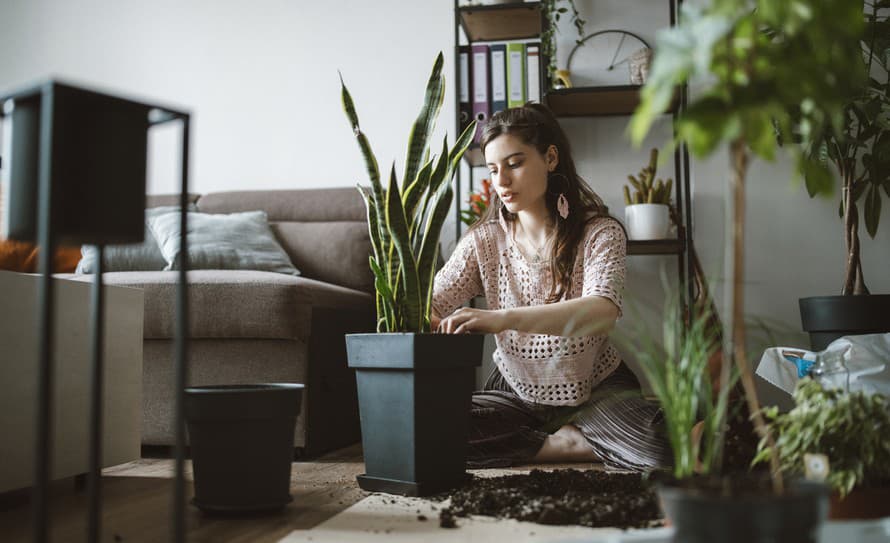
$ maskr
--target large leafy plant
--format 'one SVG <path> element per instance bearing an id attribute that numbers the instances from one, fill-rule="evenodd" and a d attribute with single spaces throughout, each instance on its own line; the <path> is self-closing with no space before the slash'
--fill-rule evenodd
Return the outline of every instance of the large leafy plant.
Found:
<path id="1" fill-rule="evenodd" d="M 845 106 L 840 119 L 827 119 L 825 124 L 813 124 L 805 118 L 794 127 L 794 136 L 802 146 L 804 153 L 824 167 L 809 169 L 805 177 L 807 189 L 811 197 L 833 186 L 833 180 L 826 168 L 829 162 L 834 166 L 841 180 L 842 189 L 839 213 L 843 220 L 846 251 L 844 284 L 842 290 L 843 295 L 869 294 L 863 275 L 860 254 L 858 203 L 864 203 L 863 214 L 866 230 L 872 239 L 877 234 L 881 213 L 883 193 L 890 197 L 890 79 L 887 74 L 890 67 L 890 0 L 865 2 L 865 30 L 861 44 L 863 64 L 869 76 L 860 90 Z M 833 120 L 839 120 L 840 124 L 834 127 L 829 124 Z"/>
<path id="2" fill-rule="evenodd" d="M 724 335 L 724 360 L 737 364 L 749 410 L 759 434 L 766 437 L 767 429 L 761 415 L 745 345 L 746 333 L 743 312 L 745 204 L 746 173 L 753 154 L 772 161 L 777 147 L 776 129 L 791 130 L 797 111 L 812 122 L 842 117 L 844 105 L 856 94 L 864 77 L 859 45 L 863 24 L 861 0 L 715 0 L 705 8 L 684 4 L 679 25 L 663 30 L 657 37 L 653 63 L 641 97 L 641 103 L 628 126 L 633 143 L 640 145 L 655 119 L 669 108 L 678 87 L 692 80 L 699 90 L 675 122 L 674 143 L 685 142 L 696 157 L 709 156 L 724 144 L 728 146 L 730 162 L 729 189 L 731 205 L 727 215 L 727 229 L 732 241 L 729 254 L 727 327 L 730 333 Z M 798 148 L 789 147 L 801 171 L 816 167 Z M 770 458 L 776 492 L 783 490 L 776 456 Z M 728 381 L 729 364 L 724 364 L 724 383 Z"/>
<path id="3" fill-rule="evenodd" d="M 890 481 L 890 405 L 886 396 L 879 394 L 868 395 L 860 391 L 847 394 L 837 389 L 823 389 L 817 382 L 808 378 L 800 380 L 794 392 L 796 405 L 790 412 L 779 414 L 776 408 L 768 408 L 765 413 L 770 420 L 769 426 L 777 437 L 775 443 L 782 471 L 801 475 L 805 470 L 805 455 L 820 454 L 827 456 L 829 467 L 826 482 L 843 497 L 855 487 L 868 482 L 883 483 Z M 764 462 L 771 452 L 767 443 L 762 439 L 754 462 Z"/>
<path id="4" fill-rule="evenodd" d="M 442 70 L 444 60 L 441 51 L 436 59 L 427 84 L 423 105 L 410 133 L 404 173 L 400 184 L 393 164 L 386 186 L 382 183 L 376 158 L 365 134 L 361 131 L 353 100 L 341 78 L 341 90 L 343 106 L 361 150 L 370 182 L 370 189 L 358 186 L 367 207 L 368 224 L 373 248 L 370 265 L 375 277 L 377 329 L 382 332 L 430 332 L 430 305 L 441 229 L 453 200 L 451 179 L 475 132 L 475 120 L 466 128 L 450 150 L 446 134 L 439 155 L 430 157 L 429 142 L 444 99 L 445 79 Z"/>

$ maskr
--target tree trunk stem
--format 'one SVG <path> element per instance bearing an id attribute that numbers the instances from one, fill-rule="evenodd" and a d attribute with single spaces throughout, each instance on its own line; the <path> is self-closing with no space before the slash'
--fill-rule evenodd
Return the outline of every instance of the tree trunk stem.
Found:
<path id="1" fill-rule="evenodd" d="M 770 451 L 770 469 L 774 492 L 780 496 L 784 491 L 784 484 L 779 468 L 778 456 L 773 439 L 764 421 L 757 396 L 752 370 L 748 362 L 745 343 L 746 335 L 744 316 L 744 263 L 745 187 L 745 180 L 749 158 L 745 141 L 737 138 L 731 144 L 732 175 L 731 179 L 732 203 L 732 245 L 733 249 L 732 270 L 732 290 L 730 315 L 732 331 L 730 340 L 732 357 L 738 366 L 742 383 L 750 414 L 757 432 L 761 439 L 765 437 Z"/>

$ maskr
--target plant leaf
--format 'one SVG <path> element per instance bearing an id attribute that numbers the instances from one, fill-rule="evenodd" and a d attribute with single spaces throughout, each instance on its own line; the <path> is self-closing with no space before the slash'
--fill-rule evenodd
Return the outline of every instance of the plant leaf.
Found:
<path id="1" fill-rule="evenodd" d="M 412 127 L 409 139 L 403 183 L 405 188 L 415 181 L 425 151 L 428 147 L 428 141 L 435 126 L 436 119 L 444 101 L 445 82 L 442 70 L 444 57 L 440 51 L 435 60 L 427 85 L 423 105 Z"/>

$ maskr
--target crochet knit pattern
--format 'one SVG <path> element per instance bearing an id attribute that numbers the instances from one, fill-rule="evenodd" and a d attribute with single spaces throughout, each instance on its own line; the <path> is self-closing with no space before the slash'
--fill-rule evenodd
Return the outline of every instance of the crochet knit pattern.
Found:
<path id="1" fill-rule="evenodd" d="M 447 263 L 436 275 L 433 296 L 433 312 L 443 318 L 475 296 L 484 296 L 491 310 L 543 305 L 550 291 L 552 278 L 548 262 L 532 263 L 522 254 L 513 238 L 509 224 L 502 218 L 483 223 L 461 239 Z M 506 330 L 495 335 L 496 347 L 493 359 L 503 376 L 520 397 L 528 401 L 550 405 L 579 405 L 588 399 L 592 388 L 610 374 L 620 364 L 620 357 L 605 335 L 567 337 Z M 620 310 L 626 269 L 626 237 L 622 228 L 613 218 L 596 218 L 588 224 L 577 253 L 571 276 L 571 285 L 563 299 L 567 300 L 588 296 L 600 296 L 610 299 Z"/>

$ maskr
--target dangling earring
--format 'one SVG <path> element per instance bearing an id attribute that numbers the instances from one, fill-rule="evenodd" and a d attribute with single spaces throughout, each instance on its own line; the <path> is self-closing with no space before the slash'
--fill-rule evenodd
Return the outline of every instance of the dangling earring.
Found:
<path id="1" fill-rule="evenodd" d="M 568 218 L 569 212 L 569 206 L 568 201 L 564 193 L 561 193 L 557 201 L 557 207 L 559 215 L 564 219 Z"/>
<path id="2" fill-rule="evenodd" d="M 560 191 L 557 200 L 557 212 L 563 220 L 567 219 L 570 211 L 568 199 L 566 198 L 565 193 L 568 189 L 569 182 L 567 177 L 564 174 L 556 172 L 550 172 L 548 179 L 548 186 L 554 178 L 562 178 L 565 184 L 564 190 Z M 551 194 L 555 194 L 555 192 L 551 192 Z"/>

